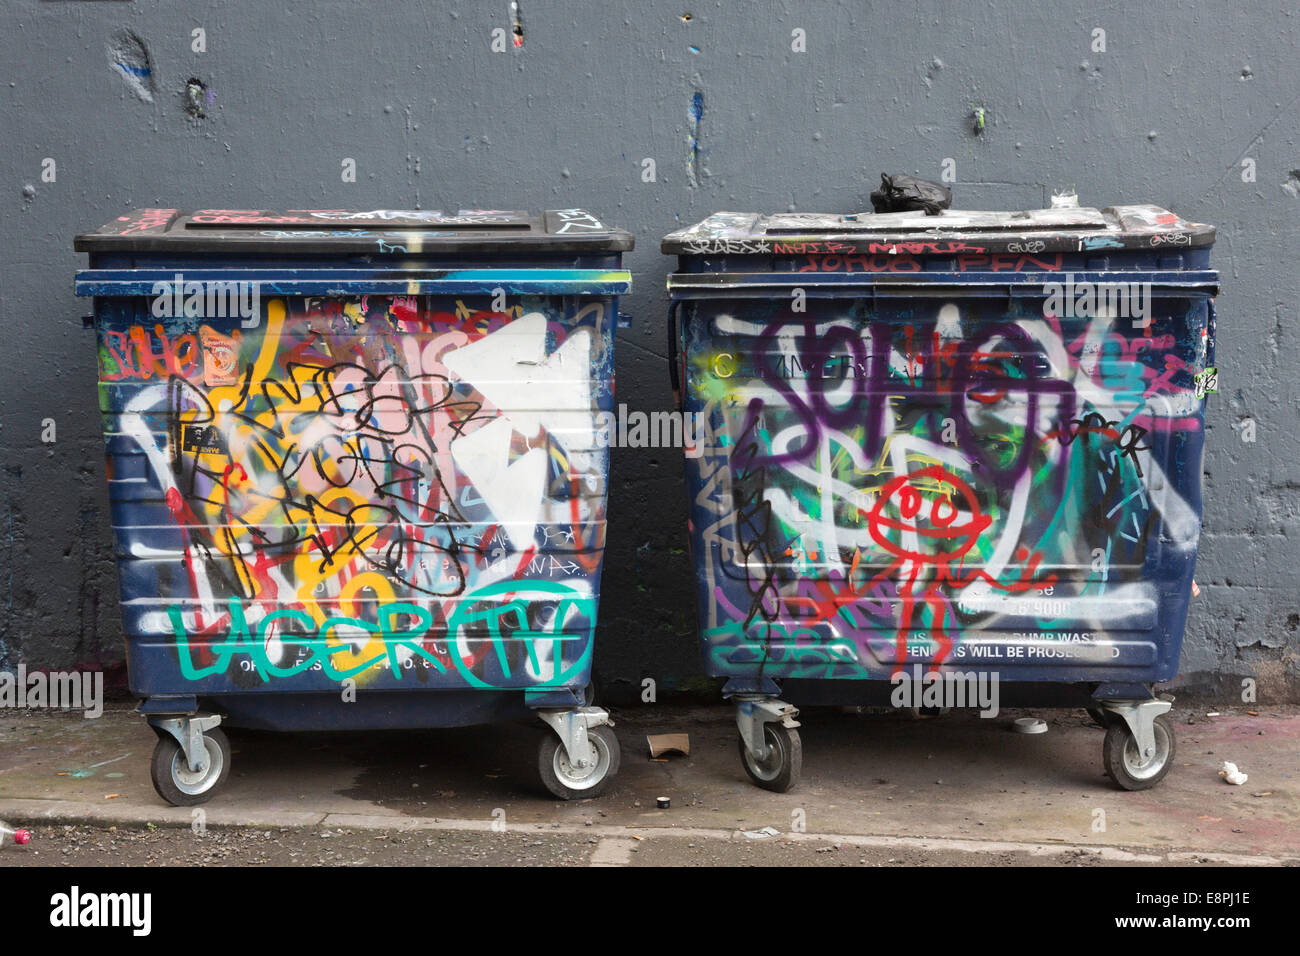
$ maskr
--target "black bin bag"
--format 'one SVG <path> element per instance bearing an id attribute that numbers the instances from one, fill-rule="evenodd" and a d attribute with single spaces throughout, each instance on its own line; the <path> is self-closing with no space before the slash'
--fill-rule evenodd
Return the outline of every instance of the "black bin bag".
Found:
<path id="1" fill-rule="evenodd" d="M 874 212 L 881 213 L 924 210 L 927 215 L 936 215 L 951 205 L 952 195 L 950 189 L 938 183 L 900 174 L 892 176 L 882 173 L 880 189 L 872 192 L 870 196 Z"/>

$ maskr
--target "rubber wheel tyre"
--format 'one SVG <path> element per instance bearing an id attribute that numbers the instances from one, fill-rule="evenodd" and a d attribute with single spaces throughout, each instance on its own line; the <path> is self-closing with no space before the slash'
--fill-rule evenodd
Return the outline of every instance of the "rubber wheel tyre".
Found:
<path id="1" fill-rule="evenodd" d="M 1154 719 L 1156 753 L 1147 761 L 1143 761 L 1136 740 L 1123 720 L 1118 718 L 1108 726 L 1103 745 L 1103 761 L 1107 775 L 1121 788 L 1131 791 L 1149 789 L 1159 783 L 1171 769 L 1176 750 L 1174 725 L 1166 714 L 1161 714 Z"/>
<path id="2" fill-rule="evenodd" d="M 1096 725 L 1103 729 L 1109 729 L 1112 723 L 1112 715 L 1102 708 L 1090 707 L 1085 709 L 1089 716 Z"/>
<path id="3" fill-rule="evenodd" d="M 760 762 L 751 755 L 743 737 L 738 738 L 738 746 L 743 766 L 752 781 L 761 788 L 778 793 L 788 792 L 799 782 L 802 766 L 802 748 L 800 735 L 797 730 L 778 723 L 765 723 L 764 728 L 764 737 L 769 750 L 768 758 Z"/>
<path id="4" fill-rule="evenodd" d="M 160 735 L 151 763 L 151 778 L 156 791 L 164 800 L 175 806 L 194 806 L 207 802 L 224 784 L 230 773 L 231 749 L 226 735 L 218 727 L 204 733 L 203 738 L 209 758 L 209 765 L 206 773 L 199 775 L 190 771 L 179 743 L 169 735 Z"/>
<path id="5" fill-rule="evenodd" d="M 589 728 L 587 734 L 594 758 L 592 766 L 586 771 L 575 770 L 570 763 L 567 754 L 557 734 L 549 733 L 543 738 L 539 747 L 538 764 L 540 775 L 547 789 L 556 797 L 567 800 L 592 798 L 603 792 L 618 771 L 621 759 L 621 750 L 615 731 L 610 726 L 603 725 Z"/>

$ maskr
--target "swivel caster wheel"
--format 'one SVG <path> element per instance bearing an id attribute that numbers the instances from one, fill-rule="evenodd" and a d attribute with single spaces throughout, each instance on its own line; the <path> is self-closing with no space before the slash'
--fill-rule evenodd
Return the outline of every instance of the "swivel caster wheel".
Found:
<path id="1" fill-rule="evenodd" d="M 541 741 L 538 754 L 538 766 L 543 783 L 554 796 L 566 800 L 595 797 L 603 791 L 618 771 L 621 758 L 621 750 L 615 731 L 609 726 L 602 725 L 587 728 L 587 737 L 590 754 L 588 766 L 581 768 L 573 766 L 559 737 L 548 733 Z"/>
<path id="2" fill-rule="evenodd" d="M 1166 775 L 1172 766 L 1176 748 L 1174 726 L 1168 715 L 1162 714 L 1154 718 L 1155 751 L 1148 757 L 1144 757 L 1135 737 L 1124 720 L 1115 718 L 1109 722 L 1103 744 L 1103 760 L 1106 773 L 1121 788 L 1131 791 L 1149 789 L 1159 783 Z"/>
<path id="3" fill-rule="evenodd" d="M 231 747 L 222 729 L 214 728 L 202 733 L 208 759 L 207 768 L 197 772 L 190 770 L 185 755 L 176 739 L 168 734 L 160 734 L 151 762 L 151 778 L 156 791 L 164 800 L 175 806 L 194 806 L 207 802 L 225 782 L 229 775 L 231 763 Z"/>
<path id="4" fill-rule="evenodd" d="M 763 759 L 757 759 L 750 752 L 743 737 L 738 738 L 739 750 L 744 768 L 752 781 L 761 788 L 778 793 L 789 792 L 799 781 L 802 765 L 802 748 L 800 736 L 797 729 L 787 727 L 780 723 L 770 722 L 763 725 L 767 754 Z"/>

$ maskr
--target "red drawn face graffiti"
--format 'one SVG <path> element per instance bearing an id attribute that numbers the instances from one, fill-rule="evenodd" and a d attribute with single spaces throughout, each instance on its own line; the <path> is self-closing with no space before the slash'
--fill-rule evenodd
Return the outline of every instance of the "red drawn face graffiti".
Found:
<path id="1" fill-rule="evenodd" d="M 883 488 L 868 516 L 870 534 L 878 545 L 895 556 L 918 563 L 946 564 L 969 553 L 993 519 L 983 514 L 972 487 L 937 464 L 894 478 Z M 916 536 L 916 550 L 904 547 L 902 541 L 889 538 L 890 531 L 900 538 L 909 533 Z"/>

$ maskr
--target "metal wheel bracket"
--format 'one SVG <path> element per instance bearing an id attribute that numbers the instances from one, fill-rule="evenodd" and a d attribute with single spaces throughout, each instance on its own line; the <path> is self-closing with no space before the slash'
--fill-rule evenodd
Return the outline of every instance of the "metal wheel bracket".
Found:
<path id="1" fill-rule="evenodd" d="M 166 732 L 176 739 L 185 755 L 188 769 L 194 773 L 207 773 L 210 761 L 209 754 L 203 740 L 204 733 L 219 726 L 222 721 L 221 715 L 204 715 L 188 717 L 154 718 L 149 721 L 154 728 Z"/>
<path id="2" fill-rule="evenodd" d="M 1156 755 L 1156 743 L 1154 731 L 1154 722 L 1156 717 L 1169 711 L 1172 706 L 1172 700 L 1156 699 L 1150 699 L 1139 701 L 1098 701 L 1099 705 L 1105 710 L 1118 716 L 1124 721 L 1137 744 L 1143 760 L 1149 760 Z"/>
<path id="3" fill-rule="evenodd" d="M 769 755 L 769 747 L 765 741 L 764 724 L 778 722 L 791 729 L 801 726 L 797 720 L 798 710 L 792 705 L 776 698 L 744 696 L 737 695 L 734 699 L 736 703 L 736 720 L 738 729 L 749 753 L 758 761 L 766 760 Z"/>
<path id="4" fill-rule="evenodd" d="M 579 770 L 585 770 L 592 765 L 588 735 L 588 729 L 599 726 L 614 726 L 608 711 L 602 708 L 588 706 L 569 710 L 538 710 L 537 715 L 551 727 L 560 738 L 571 766 Z"/>

